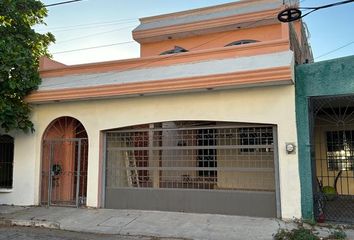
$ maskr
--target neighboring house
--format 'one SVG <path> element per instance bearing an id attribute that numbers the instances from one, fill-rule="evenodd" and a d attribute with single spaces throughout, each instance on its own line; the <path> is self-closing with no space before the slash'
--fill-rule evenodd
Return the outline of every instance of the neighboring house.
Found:
<path id="1" fill-rule="evenodd" d="M 14 163 L 13 174 L 10 167 L 1 184 L 0 203 L 22 205 L 50 205 L 162 210 L 289 218 L 301 216 L 301 200 L 295 107 L 294 67 L 296 63 L 311 62 L 312 57 L 302 22 L 284 24 L 277 22 L 277 14 L 284 6 L 282 0 L 248 0 L 228 4 L 140 19 L 141 23 L 133 32 L 134 39 L 141 44 L 141 58 L 71 66 L 67 66 L 48 59 L 42 59 L 40 71 L 43 81 L 38 90 L 26 98 L 33 106 L 33 120 L 36 131 L 32 134 L 12 132 L 0 139 L 1 147 L 9 149 L 4 161 Z"/>
<path id="2" fill-rule="evenodd" d="M 316 218 L 321 217 L 321 206 L 324 201 L 324 220 L 354 223 L 354 56 L 342 58 L 310 64 L 296 66 L 296 93 L 299 151 L 299 159 L 302 199 L 302 213 L 304 218 L 312 218 L 314 213 Z M 329 193 L 334 191 L 334 195 L 324 200 L 319 188 L 321 184 L 326 190 L 322 192 Z"/>

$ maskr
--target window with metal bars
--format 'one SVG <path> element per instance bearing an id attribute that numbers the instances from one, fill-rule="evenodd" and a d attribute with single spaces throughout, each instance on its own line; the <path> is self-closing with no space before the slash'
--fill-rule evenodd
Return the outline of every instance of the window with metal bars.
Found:
<path id="1" fill-rule="evenodd" d="M 353 170 L 354 154 L 354 130 L 348 131 L 326 131 L 327 147 L 327 152 L 328 170 L 333 171 L 340 171 L 338 170 L 348 171 Z"/>
<path id="2" fill-rule="evenodd" d="M 14 140 L 11 136 L 5 135 L 0 135 L 0 188 L 5 189 L 11 189 L 13 184 L 13 168 L 14 148 Z"/>
<path id="3" fill-rule="evenodd" d="M 213 122 L 177 122 L 167 122 L 144 125 L 110 131 L 106 133 L 106 188 L 113 188 L 168 188 L 229 190 L 249 190 L 274 191 L 274 171 L 273 126 L 244 127 L 245 124 L 241 125 Z M 247 136 L 243 134 L 247 131 Z"/>
<path id="4" fill-rule="evenodd" d="M 239 129 L 240 135 L 240 145 L 253 146 L 255 147 L 253 148 L 242 148 L 241 147 L 240 152 L 252 152 L 261 151 L 266 152 L 273 151 L 273 149 L 271 148 L 259 148 L 259 146 L 266 145 L 272 145 L 273 143 L 273 131 L 271 127 L 267 127 L 269 128 L 241 128 Z"/>

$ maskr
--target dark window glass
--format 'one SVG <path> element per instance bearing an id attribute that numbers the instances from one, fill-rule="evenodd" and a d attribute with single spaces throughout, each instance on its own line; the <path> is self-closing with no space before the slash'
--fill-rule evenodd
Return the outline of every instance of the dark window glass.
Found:
<path id="1" fill-rule="evenodd" d="M 247 44 L 259 42 L 260 41 L 255 40 L 247 39 L 243 40 L 239 40 L 228 44 L 224 47 L 231 46 L 233 46 Z"/>
<path id="2" fill-rule="evenodd" d="M 14 139 L 11 137 L 7 135 L 0 135 L 0 188 L 5 188 L 7 189 L 12 188 L 13 178 L 13 168 L 14 146 Z"/>
<path id="3" fill-rule="evenodd" d="M 165 55 L 178 53 L 187 52 L 189 51 L 181 47 L 177 46 L 176 45 L 173 49 L 162 52 L 160 55 Z"/>
<path id="4" fill-rule="evenodd" d="M 217 153 L 216 149 L 213 148 L 213 146 L 216 146 L 216 139 L 215 135 L 216 131 L 215 129 L 199 129 L 198 132 L 197 138 L 198 146 L 205 147 L 211 147 L 209 148 L 204 148 L 198 149 L 198 167 L 201 168 L 216 168 L 217 166 Z M 203 170 L 198 172 L 199 176 L 206 177 L 210 177 L 211 182 L 212 181 L 216 181 L 217 173 L 217 171 Z"/>

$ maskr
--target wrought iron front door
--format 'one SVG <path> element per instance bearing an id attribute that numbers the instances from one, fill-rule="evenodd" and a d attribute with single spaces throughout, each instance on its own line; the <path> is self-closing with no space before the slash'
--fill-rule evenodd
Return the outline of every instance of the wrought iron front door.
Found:
<path id="1" fill-rule="evenodd" d="M 45 140 L 43 143 L 42 179 L 42 196 L 41 200 L 42 204 L 64 206 L 74 206 L 78 207 L 86 204 L 86 190 L 87 184 L 86 180 L 87 170 L 87 139 L 76 138 L 74 139 L 57 139 Z"/>
<path id="2" fill-rule="evenodd" d="M 314 191 L 315 214 L 318 219 L 323 218 L 327 221 L 332 221 L 354 223 L 354 96 L 333 96 L 331 97 L 319 97 L 311 99 L 311 105 L 313 113 L 313 120 L 312 127 L 313 131 L 312 142 L 313 161 L 315 168 L 314 173 L 315 193 Z"/>

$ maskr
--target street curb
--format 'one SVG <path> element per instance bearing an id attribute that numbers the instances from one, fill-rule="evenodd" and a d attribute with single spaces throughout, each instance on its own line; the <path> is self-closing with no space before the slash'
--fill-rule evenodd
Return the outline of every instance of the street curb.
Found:
<path id="1" fill-rule="evenodd" d="M 55 229 L 60 230 L 60 224 L 55 222 L 44 221 L 34 220 L 25 220 L 7 219 L 0 219 L 0 226 L 2 225 L 9 226 L 13 226 L 32 227 L 38 227 L 51 229 Z"/>
<path id="2" fill-rule="evenodd" d="M 104 234 L 100 232 L 92 232 L 73 230 L 69 230 L 61 229 L 59 223 L 46 221 L 45 220 L 41 221 L 35 220 L 25 220 L 5 219 L 0 219 L 0 227 L 3 226 L 10 226 L 31 227 L 35 227 L 51 229 L 68 231 L 72 232 L 92 234 Z M 148 237 L 153 239 L 164 240 L 191 240 L 193 239 L 185 238 L 165 237 L 160 236 L 144 235 L 124 234 L 107 234 L 110 235 L 117 235 L 131 237 Z"/>

